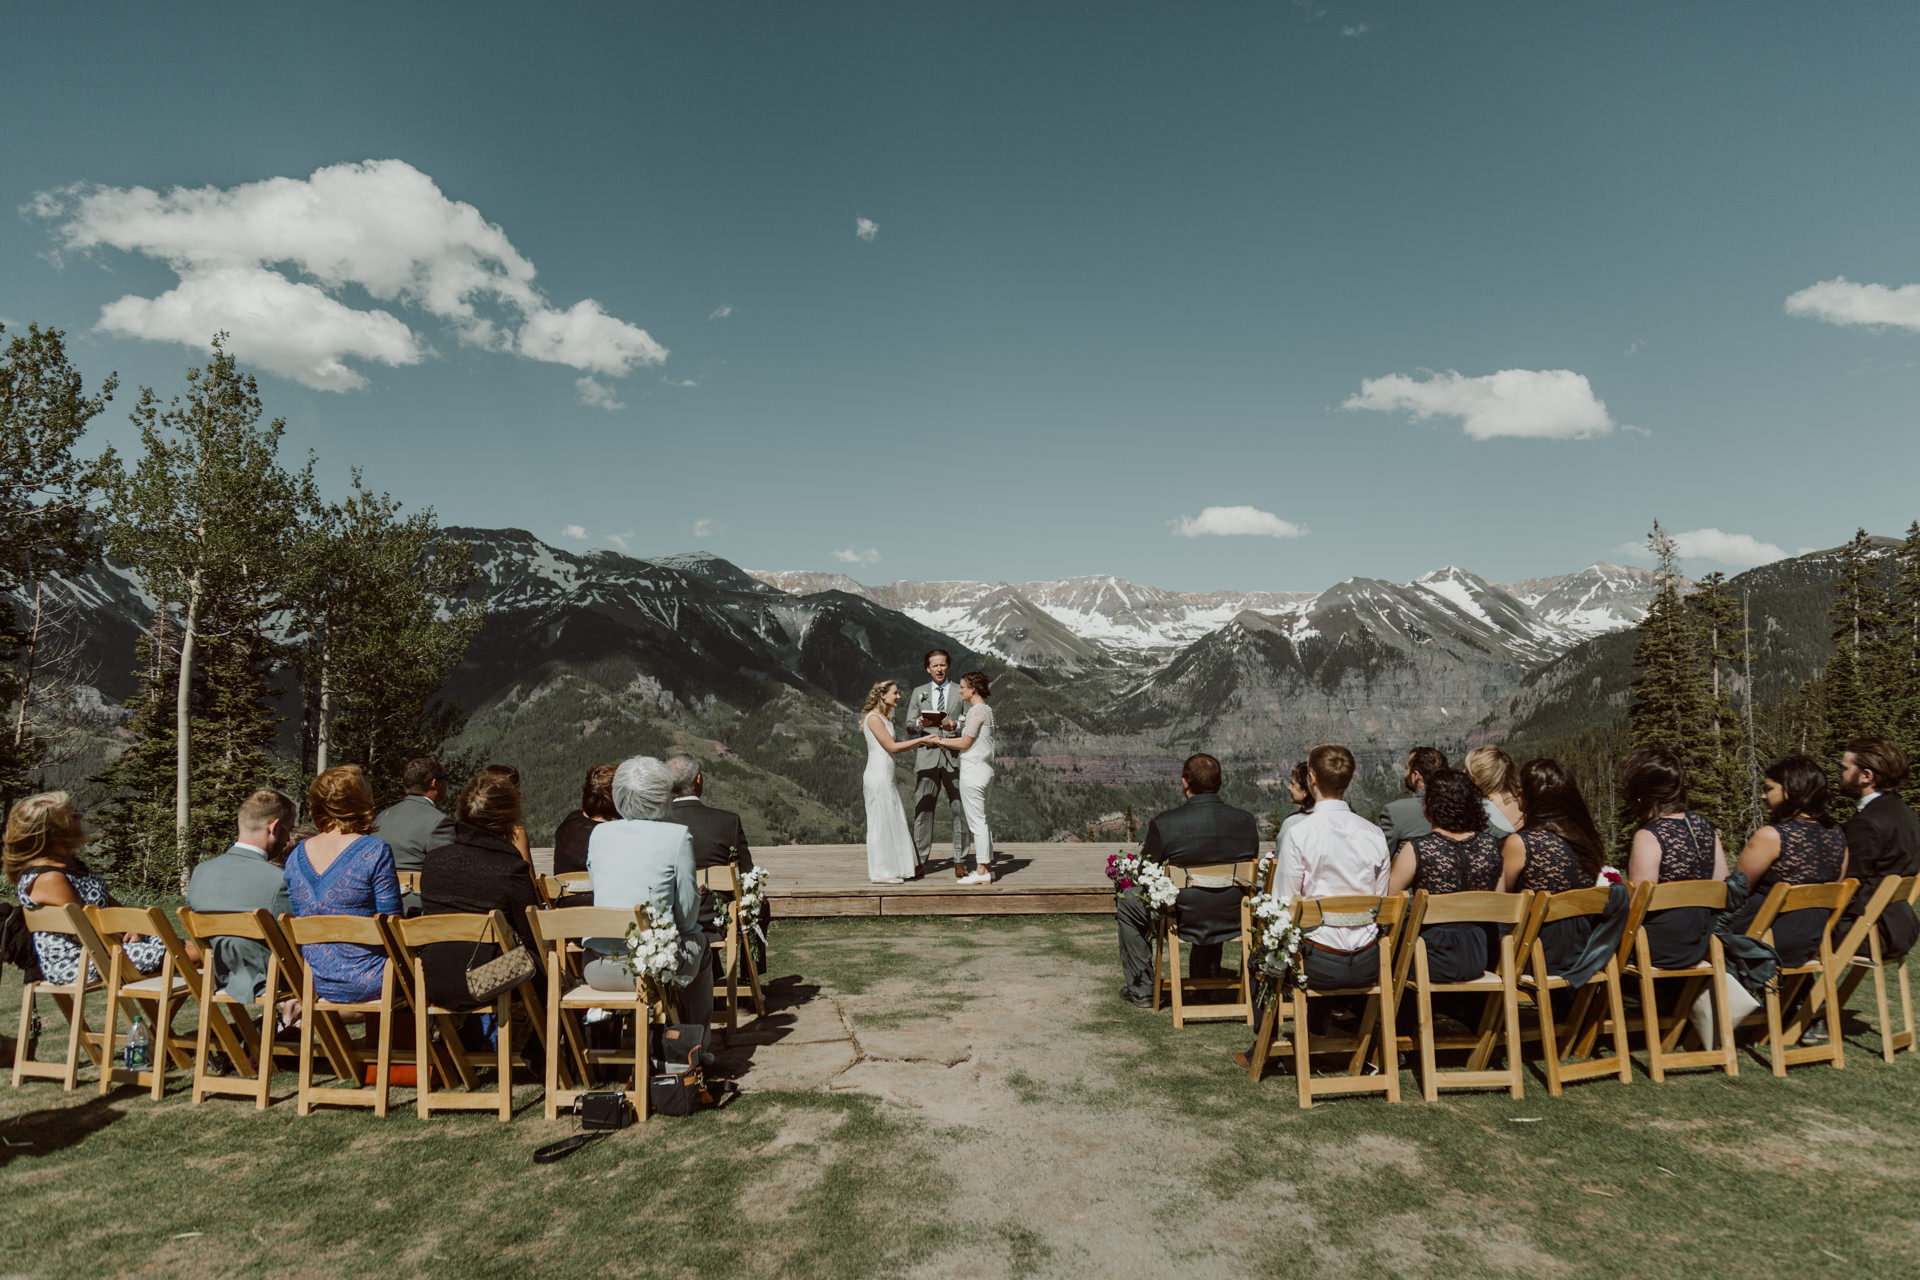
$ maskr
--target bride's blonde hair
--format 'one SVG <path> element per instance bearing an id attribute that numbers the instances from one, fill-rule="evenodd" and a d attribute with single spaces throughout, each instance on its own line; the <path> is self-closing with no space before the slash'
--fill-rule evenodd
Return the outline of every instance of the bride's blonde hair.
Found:
<path id="1" fill-rule="evenodd" d="M 867 714 L 881 707 L 884 694 L 889 688 L 898 688 L 898 681 L 888 679 L 876 682 L 870 689 L 861 712 L 862 719 Z"/>

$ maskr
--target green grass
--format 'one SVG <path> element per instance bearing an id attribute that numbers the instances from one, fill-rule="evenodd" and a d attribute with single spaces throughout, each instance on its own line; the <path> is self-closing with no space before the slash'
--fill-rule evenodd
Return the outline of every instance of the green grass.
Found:
<path id="1" fill-rule="evenodd" d="M 1749 1054 L 1736 1081 L 1711 1072 L 1577 1084 L 1553 1100 L 1534 1071 L 1525 1098 L 1463 1093 L 1407 1103 L 1355 1097 L 1298 1110 L 1290 1076 L 1249 1083 L 1227 1058 L 1251 1038 L 1240 1024 L 1172 1025 L 1118 1000 L 1110 918 L 787 922 L 774 933 L 771 980 L 817 1003 L 775 1013 L 734 1106 L 617 1134 L 552 1167 L 532 1166 L 530 1150 L 570 1130 L 541 1120 L 536 1088 L 522 1087 L 514 1124 L 467 1114 L 417 1121 L 405 1090 L 388 1118 L 337 1110 L 300 1120 L 289 1100 L 257 1114 L 242 1100 L 189 1105 L 183 1075 L 160 1105 L 126 1088 L 104 1099 L 38 1081 L 0 1095 L 0 1222 L 12 1247 L 3 1269 L 23 1275 L 869 1276 L 1024 1275 L 1367 1276 L 1891 1276 L 1920 1274 L 1920 1233 L 1912 1207 L 1920 1178 L 1920 1053 L 1886 1066 L 1857 1015 L 1849 1022 L 1848 1069 L 1806 1066 L 1777 1081 Z M 799 1029 L 830 1003 L 860 1032 L 965 1039 L 973 1056 L 961 1068 L 896 1059 L 801 1086 Z M 14 1027 L 18 988 L 7 982 L 0 1025 Z"/>

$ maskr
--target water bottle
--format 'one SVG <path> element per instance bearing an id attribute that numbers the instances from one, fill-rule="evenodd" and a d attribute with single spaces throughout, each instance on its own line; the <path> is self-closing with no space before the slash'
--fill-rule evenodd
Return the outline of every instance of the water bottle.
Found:
<path id="1" fill-rule="evenodd" d="M 143 1019 L 136 1017 L 127 1038 L 123 1052 L 123 1068 L 129 1071 L 145 1071 L 151 1066 L 151 1046 L 150 1037 Z"/>

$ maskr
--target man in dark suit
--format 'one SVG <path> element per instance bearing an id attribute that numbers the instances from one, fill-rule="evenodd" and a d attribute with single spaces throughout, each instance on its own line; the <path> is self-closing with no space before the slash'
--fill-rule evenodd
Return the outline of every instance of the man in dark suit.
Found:
<path id="1" fill-rule="evenodd" d="M 1141 857 L 1179 867 L 1256 859 L 1260 832 L 1255 815 L 1221 802 L 1222 768 L 1215 757 L 1196 753 L 1184 762 L 1180 782 L 1186 802 L 1151 819 L 1140 850 Z M 1191 943 L 1191 977 L 1218 976 L 1223 941 L 1239 932 L 1241 891 L 1234 887 L 1207 888 L 1194 886 L 1182 890 L 1176 904 L 1181 938 Z M 1116 896 L 1116 909 L 1121 965 L 1126 984 L 1120 994 L 1135 1006 L 1151 1007 L 1154 985 L 1152 931 L 1154 912 L 1140 889 L 1129 889 Z"/>
<path id="2" fill-rule="evenodd" d="M 446 799 L 447 773 L 437 756 L 424 756 L 410 761 L 401 775 L 407 794 L 403 799 L 377 815 L 373 831 L 391 847 L 396 871 L 418 873 L 423 867 L 427 852 L 453 843 L 454 819 L 439 807 Z M 403 910 L 407 916 L 417 915 L 422 907 L 417 892 L 403 895 Z"/>
<path id="3" fill-rule="evenodd" d="M 236 841 L 223 854 L 199 863 L 192 871 L 186 902 L 191 910 L 207 913 L 248 912 L 264 908 L 277 918 L 291 911 L 285 884 L 284 860 L 292 848 L 295 807 L 291 799 L 277 790 L 262 789 L 249 796 L 238 809 Z M 210 939 L 216 982 L 234 998 L 251 1003 L 265 987 L 269 956 L 268 944 L 244 938 L 218 937 Z"/>
<path id="4" fill-rule="evenodd" d="M 664 761 L 671 775 L 671 799 L 664 820 L 685 826 L 691 832 L 696 868 L 718 867 L 733 863 L 741 875 L 755 868 L 740 815 L 707 805 L 703 800 L 704 779 L 699 760 L 682 752 Z M 710 934 L 720 933 L 719 919 L 707 908 L 710 900 L 703 894 L 701 924 Z M 760 923 L 763 933 L 770 917 L 770 907 L 763 904 Z"/>
<path id="5" fill-rule="evenodd" d="M 1423 746 L 1412 749 L 1407 757 L 1403 779 L 1405 787 L 1413 795 L 1390 802 L 1381 813 L 1379 823 L 1387 840 L 1390 857 L 1397 855 L 1401 845 L 1408 841 L 1430 833 L 1432 829 L 1424 813 L 1424 795 L 1427 777 L 1449 766 L 1447 757 L 1435 747 Z"/>

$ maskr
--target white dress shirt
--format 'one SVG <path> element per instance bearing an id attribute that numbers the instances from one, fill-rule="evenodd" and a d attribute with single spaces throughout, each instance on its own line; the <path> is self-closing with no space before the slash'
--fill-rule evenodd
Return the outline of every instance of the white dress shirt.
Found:
<path id="1" fill-rule="evenodd" d="M 1283 832 L 1280 842 L 1273 892 L 1277 900 L 1343 895 L 1384 896 L 1388 893 L 1390 858 L 1383 830 L 1353 812 L 1344 800 L 1320 799 L 1312 812 Z M 1351 927 L 1323 927 L 1313 932 L 1313 941 L 1347 952 L 1364 947 L 1378 935 L 1375 925 Z"/>

